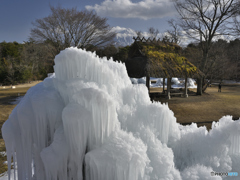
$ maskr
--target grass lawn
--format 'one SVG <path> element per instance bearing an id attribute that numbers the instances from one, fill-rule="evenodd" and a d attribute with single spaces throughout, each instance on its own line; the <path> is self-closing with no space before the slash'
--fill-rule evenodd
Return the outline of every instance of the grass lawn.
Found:
<path id="1" fill-rule="evenodd" d="M 208 87 L 205 93 L 201 96 L 191 95 L 187 98 L 177 97 L 172 97 L 169 101 L 163 97 L 154 99 L 164 103 L 168 103 L 170 109 L 173 111 L 178 122 L 182 124 L 189 124 L 192 122 L 196 122 L 200 126 L 205 125 L 210 130 L 212 121 L 218 121 L 221 117 L 226 115 L 230 115 L 236 118 L 240 118 L 240 85 L 222 85 L 222 93 L 218 92 L 218 87 L 213 85 L 212 87 Z M 151 89 L 150 92 L 159 91 L 163 90 L 159 88 L 160 89 Z M 191 91 L 196 91 L 196 89 L 191 89 Z"/>

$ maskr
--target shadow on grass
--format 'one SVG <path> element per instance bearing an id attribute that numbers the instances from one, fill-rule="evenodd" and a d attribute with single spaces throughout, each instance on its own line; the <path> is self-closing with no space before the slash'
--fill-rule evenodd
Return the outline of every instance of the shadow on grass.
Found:
<path id="1" fill-rule="evenodd" d="M 13 103 L 16 99 L 17 98 L 21 96 L 6 96 L 8 97 L 4 97 L 0 98 L 0 104 L 3 105 L 12 105 L 12 101 Z"/>

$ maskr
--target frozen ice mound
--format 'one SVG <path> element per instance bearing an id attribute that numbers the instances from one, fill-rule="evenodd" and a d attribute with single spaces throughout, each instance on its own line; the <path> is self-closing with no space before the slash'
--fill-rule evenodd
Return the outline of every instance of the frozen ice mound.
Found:
<path id="1" fill-rule="evenodd" d="M 107 143 L 103 144 L 101 148 L 97 148 L 92 151 L 88 152 L 85 157 L 85 161 L 86 165 L 85 169 L 86 175 L 86 179 L 111 180 L 119 180 L 117 179 L 126 180 L 132 180 L 149 179 L 148 175 L 147 175 L 151 168 L 149 168 L 149 161 L 148 157 L 146 153 L 147 147 L 140 139 L 136 138 L 130 133 L 123 131 L 119 130 L 119 131 L 112 133 Z"/>
<path id="2" fill-rule="evenodd" d="M 208 132 L 205 127 L 199 127 L 199 129 L 195 123 L 187 126 L 178 125 L 181 132 L 181 136 L 179 140 L 171 146 L 173 150 L 174 154 L 175 164 L 178 169 L 186 175 L 186 172 L 190 173 L 190 169 L 194 169 L 196 174 L 200 173 L 203 174 L 202 170 L 211 168 L 215 172 L 239 172 L 240 154 L 239 150 L 240 146 L 240 121 L 233 121 L 231 116 L 224 116 L 217 122 L 212 122 L 212 129 Z M 232 179 L 234 177 L 229 177 Z"/>
<path id="3" fill-rule="evenodd" d="M 124 64 L 98 57 L 93 53 L 78 48 L 68 48 L 55 57 L 55 74 L 30 89 L 14 110 L 2 127 L 2 133 L 6 145 L 9 171 L 8 177 L 11 173 L 11 158 L 17 166 L 14 178 L 21 180 L 73 180 L 148 180 L 167 179 L 171 180 L 186 179 L 209 179 L 211 171 L 237 171 L 240 163 L 240 138 L 239 131 L 240 121 L 232 121 L 230 116 L 223 117 L 218 123 L 213 123 L 213 129 L 208 133 L 205 127 L 199 128 L 194 124 L 187 126 L 182 126 L 177 123 L 173 113 L 166 104 L 162 104 L 158 102 L 151 102 L 146 85 L 132 85 Z"/>

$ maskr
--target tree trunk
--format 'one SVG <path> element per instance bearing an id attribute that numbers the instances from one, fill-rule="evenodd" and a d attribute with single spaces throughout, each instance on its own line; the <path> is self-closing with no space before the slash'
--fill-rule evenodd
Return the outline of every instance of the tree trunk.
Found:
<path id="1" fill-rule="evenodd" d="M 149 92 L 150 90 L 150 76 L 148 75 L 146 75 L 146 85 L 148 89 Z"/>
<path id="2" fill-rule="evenodd" d="M 207 63 L 209 46 L 208 45 L 204 51 L 203 49 L 203 56 L 201 65 L 199 69 L 204 73 L 205 72 L 205 68 Z M 204 77 L 200 77 L 198 78 L 197 79 L 197 95 L 202 95 L 203 85 L 203 83 Z"/>
<path id="3" fill-rule="evenodd" d="M 165 92 L 165 78 L 163 78 L 163 95 Z"/>
<path id="4" fill-rule="evenodd" d="M 204 78 L 199 77 L 201 78 L 197 78 L 197 95 L 202 95 L 202 79 Z"/>
<path id="5" fill-rule="evenodd" d="M 185 78 L 185 88 L 184 92 L 183 97 L 187 97 L 186 98 L 188 97 L 187 89 L 188 91 L 187 87 L 187 83 L 188 79 L 186 75 Z"/>
<path id="6" fill-rule="evenodd" d="M 171 99 L 170 88 L 171 90 L 171 79 L 173 78 L 167 78 L 167 99 Z"/>

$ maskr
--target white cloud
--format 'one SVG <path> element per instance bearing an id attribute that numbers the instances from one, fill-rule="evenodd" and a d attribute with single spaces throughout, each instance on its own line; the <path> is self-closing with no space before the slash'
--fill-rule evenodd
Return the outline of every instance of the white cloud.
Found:
<path id="1" fill-rule="evenodd" d="M 93 6 L 86 6 L 85 8 L 89 10 L 94 10 L 96 11 L 98 15 L 111 17 L 120 18 L 138 18 L 146 20 L 148 19 L 157 18 L 161 18 L 174 15 L 175 13 L 176 12 L 172 2 L 168 0 L 143 0 L 139 2 L 135 2 L 135 3 L 130 0 L 104 0 L 100 5 L 96 4 Z"/>

